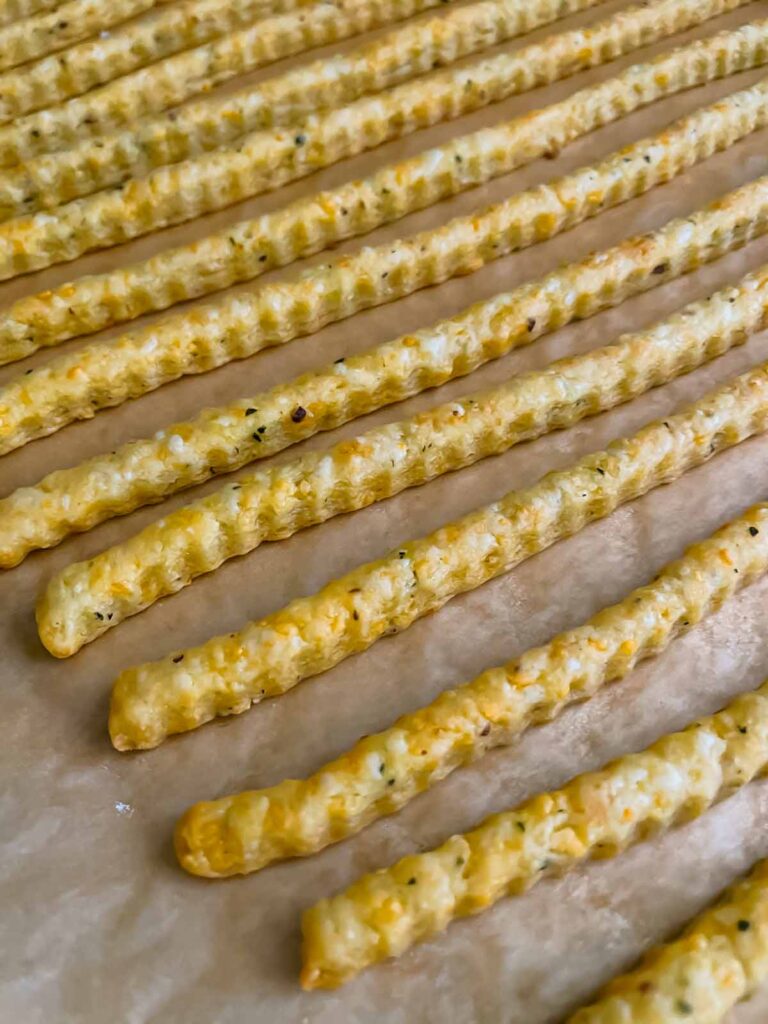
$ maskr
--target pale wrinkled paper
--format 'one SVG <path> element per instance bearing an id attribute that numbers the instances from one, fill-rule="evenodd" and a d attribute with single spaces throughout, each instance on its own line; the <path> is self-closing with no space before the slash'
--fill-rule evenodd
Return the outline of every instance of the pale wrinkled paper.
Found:
<path id="1" fill-rule="evenodd" d="M 136 756 L 114 753 L 105 734 L 108 690 L 121 668 L 237 628 L 385 551 L 678 407 L 768 356 L 768 333 L 700 370 L 611 413 L 252 553 L 129 621 L 69 660 L 57 663 L 38 643 L 33 617 L 34 597 L 53 572 L 121 540 L 161 514 L 146 508 L 33 557 L 0 578 L 0 676 L 3 700 L 0 1020 L 38 1024 L 283 1024 L 433 1024 L 555 1024 L 655 942 L 669 936 L 768 849 L 768 783 L 755 783 L 698 821 L 605 863 L 591 864 L 465 922 L 394 963 L 372 969 L 337 993 L 301 993 L 298 983 L 300 910 L 368 871 L 474 825 L 483 818 L 686 724 L 768 677 L 767 580 L 757 584 L 625 681 L 441 784 L 395 816 L 320 855 L 226 882 L 205 882 L 184 875 L 175 863 L 169 840 L 176 817 L 194 801 L 307 773 L 408 709 L 580 621 L 648 579 L 689 544 L 768 495 L 768 438 L 756 438 L 622 510 L 358 657 L 264 705 Z M 768 171 L 768 132 L 761 132 L 669 184 L 544 245 L 499 261 L 486 269 L 199 378 L 187 379 L 17 452 L 0 460 L 1 493 L 219 402 L 256 392 L 280 380 L 428 323 L 594 249 L 656 226 Z M 768 260 L 768 237 L 688 277 L 537 342 L 465 379 L 307 442 L 312 448 L 597 345 L 652 322 Z M 629 58 L 388 146 L 221 214 L 0 287 L 0 303 L 82 273 L 117 265 L 356 175 L 456 134 L 542 105 L 634 62 Z M 575 168 L 761 77 L 760 71 L 734 77 L 647 109 L 515 174 L 373 233 L 365 243 L 396 238 Z M 678 38 L 680 42 L 768 14 L 768 3 L 758 3 Z M 732 1015 L 731 1022 L 755 1024 L 768 1019 L 768 989 Z M 1 381 L 50 357 L 46 352 L 0 372 Z M 597 20 L 623 4 L 610 3 L 568 24 Z M 167 501 L 164 510 L 189 500 L 187 493 Z M 670 48 L 670 41 L 643 50 L 650 55 Z"/>

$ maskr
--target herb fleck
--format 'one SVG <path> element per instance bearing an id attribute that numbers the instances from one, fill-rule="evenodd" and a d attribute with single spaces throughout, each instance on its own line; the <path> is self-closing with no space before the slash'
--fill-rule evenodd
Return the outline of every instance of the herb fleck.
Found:
<path id="1" fill-rule="evenodd" d="M 294 423 L 299 423 L 305 419 L 307 412 L 305 408 L 299 405 L 295 408 L 291 414 L 291 418 Z"/>

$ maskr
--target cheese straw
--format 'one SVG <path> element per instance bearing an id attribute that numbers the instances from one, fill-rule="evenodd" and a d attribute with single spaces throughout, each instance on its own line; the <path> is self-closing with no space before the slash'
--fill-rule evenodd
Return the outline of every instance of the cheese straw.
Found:
<path id="1" fill-rule="evenodd" d="M 667 735 L 642 752 L 622 757 L 600 770 L 579 776 L 560 790 L 539 795 L 514 809 L 488 818 L 471 833 L 453 836 L 435 850 L 405 857 L 392 867 L 366 875 L 338 895 L 320 902 L 304 913 L 302 985 L 306 988 L 332 988 L 347 981 L 366 966 L 405 952 L 409 947 L 443 930 L 452 920 L 481 912 L 502 898 L 525 891 L 545 876 L 562 874 L 584 860 L 612 857 L 650 834 L 703 814 L 710 806 L 764 772 L 768 764 L 768 682 L 756 691 L 741 695 L 720 712 L 694 723 L 683 731 Z M 653 1016 L 652 1021 L 678 1019 Z M 611 1021 L 637 1019 L 609 1017 Z"/>
<path id="2" fill-rule="evenodd" d="M 306 4 L 311 0 L 231 0 L 222 6 L 221 0 L 182 0 L 165 4 L 140 18 L 115 28 L 106 35 L 90 39 L 21 67 L 0 74 L 0 123 L 10 122 L 24 114 L 41 109 L 66 98 L 84 93 L 98 85 L 154 62 L 161 58 L 226 33 L 272 11 L 289 11 Z"/>
<path id="3" fill-rule="evenodd" d="M 312 854 L 357 832 L 375 819 L 393 813 L 458 768 L 481 757 L 489 750 L 512 743 L 526 728 L 552 719 L 567 705 L 588 698 L 605 685 L 628 675 L 638 662 L 661 652 L 669 643 L 721 606 L 734 592 L 768 570 L 768 504 L 760 504 L 687 551 L 682 558 L 664 567 L 650 584 L 634 590 L 616 605 L 603 609 L 584 624 L 560 634 L 544 646 L 527 651 L 515 661 L 488 670 L 462 686 L 444 692 L 429 705 L 404 716 L 383 732 L 366 737 L 305 780 L 290 779 L 267 789 L 248 791 L 192 806 L 181 819 L 176 829 L 176 848 L 181 865 L 192 873 L 212 878 L 258 870 L 276 860 Z"/>
<path id="4" fill-rule="evenodd" d="M 266 697 L 282 694 L 304 679 L 330 669 L 350 655 L 365 650 L 384 635 L 400 632 L 459 594 L 473 590 L 532 556 L 661 484 L 669 482 L 718 453 L 766 429 L 768 422 L 768 363 L 738 377 L 666 420 L 653 422 L 631 436 L 613 442 L 607 450 L 592 453 L 563 470 L 551 472 L 527 490 L 510 492 L 500 499 L 331 582 L 315 594 L 294 600 L 286 607 L 231 634 L 213 638 L 202 645 L 123 672 L 113 688 L 109 727 L 113 743 L 118 749 L 151 748 L 169 735 L 193 729 L 216 717 L 243 712 Z"/>
<path id="5" fill-rule="evenodd" d="M 49 208 L 212 149 L 228 146 L 246 133 L 280 124 L 297 123 L 318 108 L 348 103 L 519 34 L 521 27 L 536 22 L 536 8 L 521 18 L 519 0 L 487 0 L 399 30 L 332 61 L 318 61 L 265 84 L 217 99 L 205 99 L 176 111 L 172 121 L 166 115 L 94 141 L 84 140 L 65 152 L 49 154 L 8 170 L 0 180 L 0 217 L 7 218 Z M 633 7 L 591 27 L 565 32 L 511 54 L 503 54 L 461 71 L 462 80 L 473 68 L 497 87 L 470 91 L 457 97 L 457 105 L 443 118 L 573 74 L 584 68 L 616 59 L 623 53 L 704 21 L 745 0 L 662 0 L 653 6 Z M 367 19 L 386 21 L 405 14 L 406 2 L 419 9 L 427 0 L 372 0 L 366 5 L 348 0 L 349 15 L 332 3 L 261 24 L 249 52 L 256 63 L 260 46 L 264 63 L 289 53 L 364 29 Z M 760 38 L 760 22 L 734 38 L 749 52 L 748 40 Z M 456 77 L 443 74 L 420 81 L 422 98 L 438 83 Z M 545 18 L 552 13 L 552 0 L 538 0 Z M 714 42 L 715 38 L 699 48 L 705 54 Z M 189 80 L 175 75 L 174 82 Z"/>
<path id="6" fill-rule="evenodd" d="M 493 58 L 402 85 L 343 107 L 311 115 L 295 127 L 244 134 L 236 144 L 153 170 L 146 178 L 134 178 L 123 187 L 75 200 L 46 215 L 20 217 L 0 224 L 0 280 L 75 258 L 91 250 L 115 245 L 158 229 L 183 222 L 295 180 L 348 157 L 489 103 L 510 91 L 509 69 Z M 732 72 L 765 63 L 767 53 L 764 24 L 757 35 L 740 33 L 729 46 L 676 51 L 662 61 L 640 66 L 564 103 L 548 107 L 501 126 L 509 144 L 520 148 L 517 167 L 560 146 L 592 129 L 656 100 Z M 742 105 L 735 138 L 740 137 L 744 115 L 762 123 L 765 101 L 760 84 L 725 101 Z M 706 145 L 713 142 L 714 125 L 689 123 L 688 146 L 693 152 L 703 145 L 693 132 L 702 131 Z M 558 61 L 557 50 L 546 55 L 549 65 Z M 502 54 L 502 63 L 515 59 Z"/>
<path id="7" fill-rule="evenodd" d="M 308 373 L 254 397 L 204 411 L 196 420 L 175 424 L 151 438 L 130 443 L 71 468 L 52 472 L 35 486 L 21 488 L 0 501 L 0 566 L 11 567 L 36 548 L 53 546 L 70 533 L 83 531 L 113 516 L 156 501 L 184 487 L 285 449 L 299 440 L 458 377 L 576 319 L 582 319 L 713 260 L 764 232 L 768 223 L 768 177 L 738 189 L 688 217 L 673 220 L 652 234 L 634 237 L 465 310 L 457 316 Z"/>
<path id="8" fill-rule="evenodd" d="M 77 420 L 91 418 L 99 409 L 118 405 L 187 374 L 204 372 L 264 349 L 313 332 L 328 323 L 474 270 L 512 251 L 537 243 L 650 189 L 768 123 L 768 80 L 677 122 L 671 128 L 619 150 L 595 166 L 586 167 L 555 181 L 526 191 L 476 213 L 456 218 L 443 226 L 359 252 L 311 270 L 292 281 L 271 284 L 249 294 L 231 296 L 110 342 L 96 343 L 19 376 L 0 389 L 0 453 L 8 452 Z M 238 452 L 239 464 L 249 461 Z"/>
<path id="9" fill-rule="evenodd" d="M 108 5 L 101 0 L 71 0 L 52 12 L 40 12 L 35 16 L 0 29 L 0 71 L 69 46 L 93 34 L 150 9 L 156 5 L 157 0 L 110 0 Z"/>
<path id="10" fill-rule="evenodd" d="M 679 938 L 650 952 L 635 970 L 612 981 L 596 1002 L 569 1017 L 568 1024 L 655 1024 L 687 1018 L 700 1024 L 719 1024 L 733 1006 L 752 995 L 768 976 L 768 860 L 756 864 L 750 875 L 729 889 L 714 906 L 695 918 Z"/>
<path id="11" fill-rule="evenodd" d="M 763 60 L 768 47 L 768 23 L 756 23 L 706 39 L 595 87 L 590 87 L 524 121 L 515 120 L 457 138 L 407 160 L 385 166 L 367 178 L 346 183 L 257 218 L 244 221 L 188 245 L 164 251 L 140 263 L 68 282 L 50 291 L 23 297 L 0 315 L 0 363 L 13 361 L 78 334 L 85 334 L 223 288 L 322 249 L 341 239 L 361 234 L 499 176 L 548 151 L 657 97 L 659 73 L 669 89 L 693 83 L 702 74 L 715 74 Z M 689 72 L 680 74 L 682 54 Z M 667 74 L 672 64 L 678 74 Z"/>
<path id="12" fill-rule="evenodd" d="M 85 562 L 67 567 L 50 581 L 36 609 L 41 642 L 57 657 L 69 656 L 105 631 L 230 559 L 334 516 L 353 511 L 551 431 L 568 427 L 585 417 L 609 409 L 712 359 L 768 326 L 768 269 L 767 265 L 738 283 L 686 308 L 647 331 L 623 336 L 617 343 L 553 363 L 543 370 L 519 376 L 501 386 L 456 399 L 410 418 L 370 430 L 356 438 L 255 473 L 170 514 L 124 542 Z"/>
<path id="13" fill-rule="evenodd" d="M 441 17 L 417 21 L 344 53 L 322 58 L 224 96 L 204 96 L 207 91 L 231 77 L 254 69 L 276 55 L 275 47 L 319 45 L 323 35 L 338 39 L 445 4 L 446 0 L 339 0 L 334 5 L 324 0 L 306 10 L 256 23 L 199 47 L 185 51 L 68 103 L 28 116 L 0 130 L 0 166 L 12 167 L 17 163 L 65 149 L 62 159 L 83 161 L 83 174 L 92 174 L 85 162 L 89 158 L 99 164 L 113 159 L 116 171 L 132 165 L 135 173 L 231 142 L 246 131 L 291 122 L 318 109 L 342 105 L 539 27 L 605 0 L 532 0 L 482 0 L 456 8 L 446 8 Z M 553 37 L 566 49 L 579 36 L 587 51 L 580 57 L 572 51 L 572 60 L 588 60 L 593 29 L 587 28 Z M 197 94 L 202 96 L 170 113 L 160 113 Z M 648 18 L 626 25 L 659 26 L 660 19 Z M 335 30 L 330 18 L 329 5 L 337 9 Z M 632 9 L 617 16 L 623 24 L 632 16 Z M 705 20 L 694 9 L 679 14 Z"/>

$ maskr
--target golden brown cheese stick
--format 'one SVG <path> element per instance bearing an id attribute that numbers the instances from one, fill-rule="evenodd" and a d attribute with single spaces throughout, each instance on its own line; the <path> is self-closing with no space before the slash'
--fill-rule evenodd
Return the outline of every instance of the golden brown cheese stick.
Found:
<path id="1" fill-rule="evenodd" d="M 418 21 L 346 53 L 313 62 L 226 96 L 204 98 L 165 115 L 147 119 L 146 114 L 167 109 L 261 63 L 275 50 L 258 24 L 178 55 L 67 104 L 31 115 L 0 131 L 0 167 L 65 148 L 71 151 L 63 156 L 71 168 L 80 167 L 86 182 L 108 184 L 105 166 L 112 159 L 119 174 L 131 167 L 133 175 L 230 142 L 245 132 L 295 121 L 320 108 L 339 106 L 543 25 L 574 11 L 590 7 L 604 0 L 569 0 L 564 6 L 553 0 L 485 0 L 447 11 L 441 18 Z M 440 4 L 444 0 L 372 0 L 339 4 L 335 38 L 402 18 Z M 285 48 L 295 36 L 307 48 L 333 30 L 326 9 L 317 5 L 309 12 L 272 20 L 272 36 Z M 571 60 L 589 60 L 590 29 L 563 34 L 575 41 L 580 35 L 585 54 L 571 53 Z M 619 21 L 632 21 L 631 15 L 620 13 Z M 98 146 L 90 136 L 99 135 Z M 693 18 L 706 19 L 693 11 Z"/>
<path id="2" fill-rule="evenodd" d="M 355 833 L 375 819 L 394 812 L 453 771 L 497 747 L 508 745 L 530 726 L 550 720 L 571 703 L 589 698 L 603 686 L 628 675 L 639 661 L 655 655 L 707 615 L 719 608 L 734 592 L 768 570 L 768 504 L 760 504 L 687 551 L 682 558 L 666 566 L 651 583 L 632 592 L 620 602 L 599 612 L 583 625 L 560 634 L 544 646 L 527 651 L 515 661 L 489 669 L 467 684 L 444 692 L 430 704 L 397 720 L 390 728 L 359 740 L 352 748 L 304 780 L 289 779 L 267 789 L 249 791 L 194 805 L 181 819 L 176 830 L 176 848 L 181 865 L 192 873 L 212 878 L 258 870 L 276 860 L 312 854 Z"/>
<path id="3" fill-rule="evenodd" d="M 365 650 L 383 635 L 399 632 L 459 594 L 469 591 L 510 570 L 522 561 L 661 484 L 768 427 L 768 363 L 733 380 L 669 419 L 655 422 L 560 471 L 550 473 L 528 490 L 510 492 L 502 498 L 331 582 L 316 594 L 295 600 L 283 609 L 228 636 L 216 637 L 202 645 L 123 672 L 114 685 L 109 722 L 110 737 L 118 750 L 156 747 L 168 735 L 193 729 L 220 715 L 238 714 L 267 697 L 284 693 L 302 680 L 330 669 L 350 655 Z"/>
<path id="4" fill-rule="evenodd" d="M 41 642 L 57 657 L 68 657 L 105 631 L 230 559 L 334 516 L 353 511 L 555 429 L 561 429 L 628 400 L 723 353 L 768 325 L 768 269 L 767 265 L 738 283 L 686 308 L 647 331 L 623 336 L 617 343 L 553 363 L 542 371 L 521 375 L 496 388 L 465 396 L 410 418 L 374 429 L 356 438 L 251 475 L 165 517 L 128 540 L 87 561 L 69 566 L 50 581 L 36 608 Z"/>
<path id="5" fill-rule="evenodd" d="M 181 0 L 176 3 L 164 5 L 125 25 L 116 27 L 106 38 L 100 36 L 77 44 L 60 53 L 50 55 L 25 66 L 7 71 L 0 75 L 0 123 L 4 123 L 67 98 L 84 93 L 98 85 L 203 41 L 220 36 L 274 10 L 287 11 L 306 4 L 312 0 L 279 0 L 275 4 L 260 0 L 229 0 L 223 5 L 220 0 Z"/>
<path id="6" fill-rule="evenodd" d="M 227 471 L 274 453 L 312 435 L 456 378 L 575 319 L 582 319 L 715 259 L 765 231 L 768 221 L 768 177 L 738 189 L 691 216 L 674 220 L 650 235 L 637 236 L 465 310 L 457 316 L 304 375 L 251 398 L 203 411 L 196 419 L 172 425 L 151 438 L 126 444 L 113 453 L 94 457 L 78 466 L 53 472 L 35 486 L 22 488 L 0 501 L 0 566 L 14 566 L 31 550 L 56 544 L 69 533 L 85 531 L 98 523 L 211 477 L 211 473 Z M 306 409 L 307 416 L 295 415 L 299 407 Z"/>
<path id="7" fill-rule="evenodd" d="M 178 111 L 173 122 L 164 117 L 94 141 L 87 140 L 68 151 L 40 157 L 7 172 L 0 180 L 0 216 L 6 218 L 52 207 L 166 165 L 230 143 L 246 132 L 285 122 L 280 97 L 299 95 L 306 108 L 302 116 L 324 105 L 340 105 L 409 78 L 440 63 L 445 64 L 520 32 L 519 0 L 490 0 L 458 9 L 446 17 L 406 26 L 390 36 L 337 59 L 335 69 L 323 60 L 271 83 L 217 100 L 205 100 Z M 494 66 L 504 65 L 503 88 L 506 95 L 567 76 L 586 66 L 614 59 L 622 53 L 715 16 L 735 0 L 662 0 L 661 4 L 631 8 L 592 27 L 564 33 L 494 60 Z M 703 55 L 727 47 L 735 58 L 767 49 L 768 21 L 762 21 L 734 35 L 727 33 L 700 46 Z M 340 12 L 329 4 L 324 21 L 316 12 L 308 22 L 312 36 L 339 32 Z M 284 35 L 286 49 L 302 45 L 308 30 L 300 31 L 297 43 L 295 30 Z M 260 38 L 268 56 L 273 56 L 279 42 Z M 290 103 L 290 121 L 297 121 L 295 103 Z M 350 21 L 360 22 L 358 4 Z M 680 68 L 675 66 L 675 79 L 680 80 Z M 718 61 L 718 74 L 725 70 Z"/>
<path id="8" fill-rule="evenodd" d="M 71 259 L 91 250 L 117 244 L 165 226 L 182 222 L 301 177 L 341 159 L 485 103 L 500 89 L 508 89 L 508 79 L 498 77 L 493 60 L 432 76 L 428 83 L 418 80 L 361 100 L 347 107 L 313 115 L 295 128 L 247 134 L 236 147 L 222 148 L 167 167 L 157 168 L 145 178 L 133 179 L 123 187 L 73 201 L 45 216 L 22 217 L 0 224 L 0 280 Z M 763 63 L 768 55 L 763 33 L 758 41 L 739 36 L 742 45 L 736 54 L 684 48 L 666 57 L 665 63 L 638 67 L 575 98 L 573 103 L 544 108 L 503 127 L 507 133 L 514 132 L 520 152 L 518 166 L 585 133 L 584 125 L 599 126 L 655 100 L 736 69 Z M 757 122 L 762 119 L 764 83 L 727 100 L 713 120 L 717 120 L 731 103 L 752 110 Z"/>
<path id="9" fill-rule="evenodd" d="M 360 234 L 507 172 L 526 158 L 531 139 L 538 138 L 538 145 L 562 144 L 566 139 L 529 125 L 521 131 L 519 123 L 514 121 L 457 138 L 402 162 L 385 166 L 366 179 L 356 180 L 296 202 L 280 210 L 238 224 L 186 246 L 168 250 L 138 264 L 61 285 L 57 289 L 22 298 L 0 316 L 0 364 L 22 358 L 37 349 L 80 334 L 94 332 L 118 322 L 252 278 L 273 267 L 282 266 L 341 239 Z M 757 23 L 694 45 L 688 53 L 694 67 L 734 68 L 746 53 L 760 54 L 767 26 Z M 606 102 L 603 88 L 585 90 L 558 106 L 563 117 L 579 103 L 585 119 L 573 119 L 568 136 L 595 128 L 594 117 L 619 116 L 627 108 Z M 644 81 L 654 82 L 654 70 L 663 72 L 668 56 L 643 71 Z M 630 94 L 638 99 L 646 94 L 636 87 Z"/>
<path id="10" fill-rule="evenodd" d="M 346 890 L 313 906 L 302 916 L 303 962 L 301 981 L 305 988 L 334 988 L 370 965 L 405 952 L 409 947 L 443 930 L 452 920 L 481 912 L 502 898 L 524 892 L 546 876 L 561 875 L 584 860 L 609 858 L 656 832 L 703 814 L 711 805 L 765 772 L 768 765 L 768 682 L 754 692 L 741 695 L 720 712 L 666 736 L 642 752 L 622 757 L 600 770 L 578 776 L 561 789 L 536 796 L 515 809 L 489 817 L 475 831 L 454 836 L 432 851 L 405 857 L 391 867 L 363 876 Z"/>
<path id="11" fill-rule="evenodd" d="M 651 951 L 636 969 L 612 981 L 597 1001 L 570 1016 L 567 1024 L 655 1024 L 688 1020 L 703 1024 L 720 1024 L 730 1009 L 742 1000 L 749 998 L 768 977 L 768 860 L 756 864 L 748 876 L 729 888 L 715 905 L 695 918 L 679 938 Z"/>
<path id="12" fill-rule="evenodd" d="M 52 12 L 42 12 L 32 17 L 0 29 L 0 71 L 69 46 L 148 10 L 156 5 L 156 0 L 110 0 L 108 5 L 101 0 L 70 0 Z"/>
<path id="13" fill-rule="evenodd" d="M 588 167 L 473 214 L 459 217 L 440 227 L 356 253 L 310 270 L 293 281 L 277 282 L 253 292 L 219 300 L 112 341 L 96 343 L 16 377 L 0 390 L 0 453 L 8 452 L 77 420 L 92 418 L 97 411 L 137 397 L 185 375 L 205 372 L 268 347 L 310 334 L 324 325 L 461 274 L 470 273 L 497 258 L 550 237 L 667 180 L 768 122 L 768 80 L 684 119 L 666 131 L 622 149 L 594 167 Z"/>

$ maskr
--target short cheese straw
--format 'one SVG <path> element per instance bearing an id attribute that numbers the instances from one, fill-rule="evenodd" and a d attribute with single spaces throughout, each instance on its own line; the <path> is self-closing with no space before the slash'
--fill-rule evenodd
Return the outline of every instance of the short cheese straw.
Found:
<path id="1" fill-rule="evenodd" d="M 609 409 L 712 359 L 768 326 L 768 269 L 767 265 L 738 283 L 686 308 L 647 331 L 625 335 L 617 343 L 553 363 L 541 371 L 518 376 L 496 388 L 461 397 L 410 418 L 370 430 L 356 438 L 258 472 L 174 512 L 128 540 L 87 561 L 69 566 L 50 581 L 37 608 L 38 629 L 45 647 L 57 657 L 69 656 L 110 628 L 228 560 L 252 550 L 262 542 L 284 538 L 305 527 L 363 507 L 551 431 L 571 426 L 582 418 Z"/>
<path id="2" fill-rule="evenodd" d="M 669 482 L 718 453 L 766 429 L 768 422 L 768 363 L 736 378 L 677 414 L 645 426 L 642 430 L 545 477 L 527 490 L 510 492 L 496 501 L 331 582 L 314 595 L 294 600 L 287 607 L 226 636 L 216 637 L 198 647 L 123 672 L 114 685 L 109 724 L 110 734 L 117 749 L 156 747 L 168 735 L 193 729 L 216 717 L 243 712 L 266 697 L 282 694 L 304 679 L 330 669 L 350 655 L 365 650 L 384 635 L 399 632 L 459 594 L 470 591 L 513 568 L 517 564 L 663 483 Z"/>
<path id="3" fill-rule="evenodd" d="M 7 171 L 0 179 L 0 217 L 17 216 L 56 205 L 147 173 L 157 166 L 179 162 L 203 152 L 231 144 L 245 133 L 282 124 L 296 124 L 318 108 L 341 106 L 487 47 L 517 33 L 535 19 L 536 8 L 521 18 L 519 0 L 485 0 L 428 20 L 405 26 L 387 36 L 329 61 L 318 61 L 260 85 L 220 98 L 204 99 L 174 112 L 173 119 L 165 115 L 93 141 L 85 139 L 66 151 L 37 158 Z M 472 108 L 562 78 L 589 66 L 604 63 L 638 47 L 721 14 L 723 7 L 749 0 L 663 0 L 653 6 L 633 7 L 593 26 L 562 33 L 514 52 L 489 59 L 482 70 L 487 81 L 481 95 L 470 89 L 451 113 L 455 117 L 468 103 Z M 262 63 L 310 45 L 321 45 L 325 35 L 349 35 L 369 20 L 392 20 L 395 14 L 404 15 L 405 0 L 369 0 L 368 5 L 348 0 L 349 14 L 332 3 L 265 23 L 250 51 L 255 63 L 261 46 Z M 762 22 L 747 26 L 739 38 L 744 55 L 750 30 L 759 37 Z M 421 79 L 422 96 L 433 88 L 433 82 L 454 76 Z M 551 0 L 538 0 L 544 17 L 551 13 Z M 499 88 L 488 88 L 489 69 L 495 69 L 492 80 Z M 407 0 L 413 6 L 422 6 L 428 0 Z M 721 65 L 716 72 L 722 75 L 728 69 Z"/>
<path id="4" fill-rule="evenodd" d="M 768 571 L 768 503 L 756 506 L 703 541 L 690 547 L 682 558 L 664 567 L 652 582 L 633 591 L 617 604 L 602 610 L 585 623 L 556 636 L 544 646 L 530 650 L 508 664 L 489 669 L 470 682 L 440 694 L 430 705 L 403 716 L 383 732 L 366 737 L 305 780 L 289 779 L 267 789 L 248 791 L 192 806 L 181 819 L 176 830 L 176 849 L 182 867 L 194 874 L 213 878 L 258 870 L 276 860 L 312 854 L 355 833 L 377 818 L 391 814 L 458 768 L 481 757 L 491 749 L 510 744 L 528 727 L 550 720 L 569 704 L 588 698 L 606 684 L 626 677 L 640 661 L 656 654 L 719 607 L 741 587 Z"/>
<path id="5" fill-rule="evenodd" d="M 750 997 L 768 977 L 768 860 L 757 864 L 748 877 L 729 888 L 716 904 L 696 917 L 679 938 L 651 951 L 634 971 L 617 978 L 608 985 L 597 1001 L 570 1016 L 567 1024 L 658 1024 L 662 1021 L 694 1020 L 698 1024 L 720 1024 L 729 1010 L 739 1002 Z"/>
<path id="6" fill-rule="evenodd" d="M 642 105 L 658 98 L 658 74 L 669 90 L 694 84 L 708 74 L 715 75 L 762 60 L 768 51 L 768 23 L 757 22 L 669 53 L 646 65 L 634 67 L 606 83 L 587 88 L 523 121 L 517 119 L 459 137 L 406 160 L 384 166 L 365 179 L 348 182 L 254 219 L 241 222 L 191 244 L 164 251 L 140 263 L 68 282 L 54 289 L 20 299 L 0 315 L 0 363 L 13 361 L 76 335 L 90 333 L 254 277 L 346 238 L 356 236 L 502 175 L 528 161 Z M 682 73 L 680 62 L 683 54 L 688 72 Z M 536 66 L 545 69 L 551 65 L 540 61 Z"/>
<path id="7" fill-rule="evenodd" d="M 266 392 L 202 412 L 195 420 L 175 424 L 147 439 L 128 443 L 112 453 L 97 456 L 73 467 L 52 472 L 35 486 L 21 488 L 0 501 L 0 565 L 7 568 L 20 562 L 30 550 L 54 545 L 70 533 L 84 531 L 109 518 L 160 499 L 187 486 L 270 455 L 312 435 L 461 376 L 576 319 L 583 319 L 729 252 L 764 232 L 768 223 L 768 177 L 734 191 L 688 217 L 673 220 L 651 234 L 634 237 L 471 307 L 458 315 L 278 385 Z M 300 406 L 307 415 L 294 415 Z"/>
<path id="8" fill-rule="evenodd" d="M 768 682 L 757 690 L 740 696 L 720 712 L 695 723 L 683 731 L 667 735 L 642 752 L 620 758 L 599 771 L 581 775 L 559 790 L 539 795 L 515 809 L 488 818 L 473 832 L 454 836 L 432 851 L 406 857 L 391 867 L 367 875 L 337 895 L 319 902 L 304 914 L 302 983 L 305 988 L 334 988 L 369 965 L 405 952 L 409 947 L 443 930 L 452 920 L 481 912 L 502 898 L 523 892 L 548 875 L 560 875 L 586 859 L 611 857 L 654 832 L 703 814 L 711 805 L 766 771 L 768 764 Z"/>

